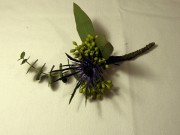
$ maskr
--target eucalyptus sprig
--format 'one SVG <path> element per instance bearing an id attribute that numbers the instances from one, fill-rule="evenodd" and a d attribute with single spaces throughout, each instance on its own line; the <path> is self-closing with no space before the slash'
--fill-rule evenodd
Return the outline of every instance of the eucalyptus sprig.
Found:
<path id="1" fill-rule="evenodd" d="M 29 65 L 29 67 L 26 73 L 26 74 L 29 73 L 30 70 L 32 70 L 36 72 L 35 79 L 36 80 L 41 81 L 45 78 L 47 78 L 48 82 L 48 86 L 51 86 L 51 88 L 53 84 L 55 79 L 59 77 L 65 76 L 63 75 L 67 73 L 67 72 L 52 73 L 53 70 L 55 66 L 53 65 L 51 69 L 48 73 L 44 72 L 45 67 L 46 63 L 45 63 L 39 68 L 38 68 L 35 66 L 38 61 L 38 59 L 35 60 L 32 64 L 28 61 L 30 58 L 31 57 L 25 58 L 25 54 L 27 54 L 23 51 L 20 55 L 20 59 L 19 57 L 18 61 L 21 60 L 21 65 L 25 64 L 25 63 Z M 65 78 L 62 80 L 65 84 L 67 82 L 67 78 Z M 61 71 L 62 67 L 62 63 L 60 63 L 59 68 Z"/>

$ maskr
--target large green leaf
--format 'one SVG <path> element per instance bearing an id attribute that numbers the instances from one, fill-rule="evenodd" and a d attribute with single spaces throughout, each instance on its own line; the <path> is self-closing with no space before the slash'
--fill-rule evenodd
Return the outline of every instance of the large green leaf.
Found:
<path id="1" fill-rule="evenodd" d="M 93 35 L 91 36 L 95 36 L 95 34 L 94 30 L 93 25 L 90 19 L 87 15 L 78 5 L 74 3 L 73 5 L 74 9 L 74 15 L 76 23 L 76 27 L 79 35 L 82 41 L 84 42 L 88 34 Z"/>
<path id="2" fill-rule="evenodd" d="M 98 36 L 95 40 L 96 44 L 100 50 L 102 55 L 105 59 L 108 59 L 112 53 L 113 51 L 113 47 L 110 42 L 108 42 L 104 36 L 100 35 L 98 35 Z"/>
<path id="3" fill-rule="evenodd" d="M 113 47 L 109 41 L 104 47 L 104 48 L 105 49 L 101 50 L 102 56 L 106 59 L 108 59 L 111 55 L 113 51 Z"/>

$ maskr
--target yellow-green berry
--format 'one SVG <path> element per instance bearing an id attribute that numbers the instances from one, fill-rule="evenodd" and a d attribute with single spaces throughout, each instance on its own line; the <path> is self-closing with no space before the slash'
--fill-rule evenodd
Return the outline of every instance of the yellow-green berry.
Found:
<path id="1" fill-rule="evenodd" d="M 79 55 L 79 52 L 74 52 L 74 55 Z"/>
<path id="2" fill-rule="evenodd" d="M 106 62 L 106 59 L 104 58 L 102 58 L 102 62 Z"/>
<path id="3" fill-rule="evenodd" d="M 98 51 L 99 48 L 97 47 L 95 47 L 95 51 Z"/>
<path id="4" fill-rule="evenodd" d="M 90 56 L 93 56 L 93 53 L 91 51 Z"/>
<path id="5" fill-rule="evenodd" d="M 89 34 L 86 36 L 89 38 L 92 36 Z"/>
<path id="6" fill-rule="evenodd" d="M 83 93 L 83 88 L 80 88 L 79 91 L 81 93 Z"/>
<path id="7" fill-rule="evenodd" d="M 96 61 L 99 59 L 96 57 L 93 59 Z"/>
<path id="8" fill-rule="evenodd" d="M 85 42 L 86 46 L 88 43 L 86 40 Z"/>
<path id="9" fill-rule="evenodd" d="M 87 43 L 87 46 L 90 47 L 90 43 Z"/>
<path id="10" fill-rule="evenodd" d="M 92 50 L 94 48 L 91 46 L 89 46 L 89 49 Z"/>
<path id="11" fill-rule="evenodd" d="M 81 48 L 80 52 L 83 53 L 83 50 Z"/>
<path id="12" fill-rule="evenodd" d="M 111 80 L 107 80 L 107 83 L 111 84 L 113 82 Z"/>
<path id="13" fill-rule="evenodd" d="M 105 88 L 105 86 L 103 82 L 101 85 L 102 88 Z"/>
<path id="14" fill-rule="evenodd" d="M 82 42 L 82 46 L 86 45 L 84 44 L 86 43 Z"/>
<path id="15" fill-rule="evenodd" d="M 100 88 L 100 84 L 98 82 L 97 87 Z"/>
<path id="16" fill-rule="evenodd" d="M 101 91 L 103 94 L 105 90 L 103 89 L 101 89 Z"/>
<path id="17" fill-rule="evenodd" d="M 106 87 L 109 89 L 111 89 L 113 85 L 111 84 L 106 84 Z"/>
<path id="18" fill-rule="evenodd" d="M 86 41 L 89 42 L 89 38 L 86 38 Z"/>
<path id="19" fill-rule="evenodd" d="M 71 42 L 75 45 L 77 45 L 77 43 L 75 41 Z"/>
<path id="20" fill-rule="evenodd" d="M 80 61 L 82 58 L 81 54 L 78 58 Z"/>
<path id="21" fill-rule="evenodd" d="M 78 58 L 79 56 L 79 54 L 75 54 L 75 56 L 73 57 Z"/>
<path id="22" fill-rule="evenodd" d="M 90 44 L 94 47 L 95 46 L 95 42 L 94 41 Z"/>
<path id="23" fill-rule="evenodd" d="M 97 94 L 96 98 L 97 96 L 97 99 L 99 99 L 101 98 L 101 94 Z"/>
<path id="24" fill-rule="evenodd" d="M 84 89 L 83 87 L 83 93 L 87 92 L 86 91 L 85 87 Z"/>
<path id="25" fill-rule="evenodd" d="M 89 53 L 90 51 L 89 50 L 85 50 L 84 54 L 85 53 Z"/>
<path id="26" fill-rule="evenodd" d="M 72 53 L 76 51 L 76 49 L 71 49 L 70 52 Z"/>
<path id="27" fill-rule="evenodd" d="M 95 94 L 96 91 L 93 87 L 92 92 L 92 94 Z"/>
<path id="28" fill-rule="evenodd" d="M 109 65 L 106 64 L 105 67 L 107 69 L 109 69 Z"/>
<path id="29" fill-rule="evenodd" d="M 94 53 L 97 55 L 100 53 L 97 51 Z"/>
<path id="30" fill-rule="evenodd" d="M 81 48 L 78 46 L 74 48 L 77 50 L 79 50 Z"/>

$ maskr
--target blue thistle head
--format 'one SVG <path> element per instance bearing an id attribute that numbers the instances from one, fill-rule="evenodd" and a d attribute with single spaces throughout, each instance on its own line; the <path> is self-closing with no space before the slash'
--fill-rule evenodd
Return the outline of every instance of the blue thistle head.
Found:
<path id="1" fill-rule="evenodd" d="M 77 83 L 75 87 L 69 102 L 70 103 L 76 92 L 79 87 L 79 92 L 84 94 L 86 98 L 86 102 L 88 97 L 92 97 L 93 99 L 100 98 L 101 98 L 105 91 L 105 89 L 111 89 L 113 83 L 109 80 L 105 81 L 103 77 L 103 70 L 109 68 L 109 65 L 106 64 L 106 60 L 102 57 L 99 48 L 95 45 L 94 38 L 95 37 L 89 36 L 88 36 L 86 41 L 79 45 L 78 46 L 76 42 L 72 42 L 76 47 L 70 51 L 74 56 L 76 58 L 71 57 L 70 55 L 66 54 L 68 58 L 72 61 L 72 64 L 63 65 L 64 68 L 60 70 L 55 70 L 51 72 L 57 72 L 70 71 L 70 73 L 57 79 L 56 81 L 62 80 L 71 76 L 75 76 L 76 80 L 77 78 Z"/>

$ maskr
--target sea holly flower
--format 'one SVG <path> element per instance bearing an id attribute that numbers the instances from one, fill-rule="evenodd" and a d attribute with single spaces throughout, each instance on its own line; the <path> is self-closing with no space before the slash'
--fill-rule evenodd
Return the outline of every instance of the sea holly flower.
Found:
<path id="1" fill-rule="evenodd" d="M 112 81 L 108 80 L 109 81 L 105 81 L 103 75 L 103 70 L 107 69 L 110 67 L 109 66 L 106 62 L 105 58 L 102 57 L 100 50 L 96 45 L 95 42 L 95 37 L 89 34 L 86 39 L 81 45 L 77 45 L 77 43 L 75 42 L 72 43 L 77 46 L 69 52 L 73 53 L 75 58 L 71 57 L 70 55 L 66 54 L 68 58 L 72 61 L 72 64 L 65 65 L 63 66 L 68 68 L 66 68 L 59 70 L 55 70 L 51 72 L 60 72 L 65 71 L 70 69 L 71 73 L 56 80 L 57 81 L 74 75 L 78 81 L 70 99 L 69 103 L 70 103 L 77 89 L 80 87 L 79 92 L 84 94 L 86 98 L 86 102 L 88 97 L 91 97 L 95 99 L 98 98 L 102 97 L 105 91 L 105 90 L 113 88 L 112 87 Z"/>
<path id="2" fill-rule="evenodd" d="M 131 53 L 120 56 L 113 56 L 111 55 L 114 49 L 110 42 L 102 35 L 96 35 L 91 19 L 88 16 L 78 5 L 74 3 L 73 5 L 74 9 L 74 14 L 76 25 L 77 31 L 82 42 L 78 45 L 74 40 L 73 42 L 74 48 L 70 50 L 71 56 L 66 53 L 67 58 L 68 56 L 68 64 L 64 65 L 60 63 L 59 69 L 55 70 L 54 69 L 55 66 L 53 65 L 49 73 L 44 73 L 45 63 L 39 70 L 35 66 L 38 60 L 34 61 L 33 64 L 28 62 L 29 58 L 25 58 L 25 52 L 21 53 L 19 60 L 22 60 L 21 64 L 27 63 L 30 66 L 27 73 L 31 70 L 35 70 L 37 74 L 36 76 L 36 80 L 42 80 L 43 77 L 47 77 L 49 85 L 52 86 L 56 82 L 62 80 L 62 82 L 66 83 L 69 77 L 73 76 L 77 79 L 77 83 L 72 93 L 69 103 L 71 102 L 77 90 L 79 89 L 79 92 L 85 95 L 87 101 L 88 98 L 98 99 L 102 97 L 105 92 L 113 87 L 112 81 L 104 78 L 103 74 L 107 69 L 111 68 L 111 65 L 114 65 L 120 62 L 132 60 L 145 53 L 155 47 L 155 43 L 153 42 L 138 50 Z M 69 63 L 70 59 L 71 63 Z"/>

